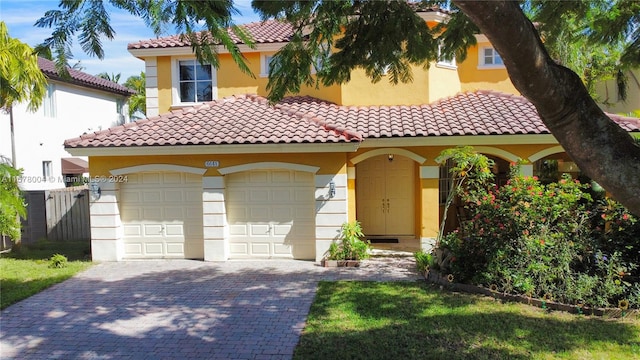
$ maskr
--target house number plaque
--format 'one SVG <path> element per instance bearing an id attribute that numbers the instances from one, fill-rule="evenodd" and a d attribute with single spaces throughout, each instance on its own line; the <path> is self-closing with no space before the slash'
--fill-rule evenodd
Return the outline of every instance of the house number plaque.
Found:
<path id="1" fill-rule="evenodd" d="M 205 161 L 205 167 L 210 168 L 219 167 L 219 161 L 208 160 L 210 161 Z"/>

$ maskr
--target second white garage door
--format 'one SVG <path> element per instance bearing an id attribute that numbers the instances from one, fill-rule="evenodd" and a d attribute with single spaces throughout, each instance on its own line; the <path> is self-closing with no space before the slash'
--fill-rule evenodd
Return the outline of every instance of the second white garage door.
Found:
<path id="1" fill-rule="evenodd" d="M 247 258 L 251 257 L 315 259 L 315 206 L 313 173 L 288 170 L 266 170 L 248 171 L 226 175 L 225 182 L 227 189 L 226 205 L 230 235 L 230 254 L 232 258 Z"/>

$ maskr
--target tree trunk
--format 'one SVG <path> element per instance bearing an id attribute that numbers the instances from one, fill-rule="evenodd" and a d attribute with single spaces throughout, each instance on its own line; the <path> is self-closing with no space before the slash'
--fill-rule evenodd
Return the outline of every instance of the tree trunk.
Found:
<path id="1" fill-rule="evenodd" d="M 487 37 L 501 56 L 513 84 L 536 108 L 542 120 L 566 152 L 585 174 L 600 184 L 617 200 L 633 213 L 640 216 L 640 148 L 626 131 L 613 122 L 596 104 L 577 75 L 570 70 L 555 63 L 548 54 L 534 26 L 524 15 L 516 1 L 475 1 L 453 0 L 455 4 L 472 20 Z"/>

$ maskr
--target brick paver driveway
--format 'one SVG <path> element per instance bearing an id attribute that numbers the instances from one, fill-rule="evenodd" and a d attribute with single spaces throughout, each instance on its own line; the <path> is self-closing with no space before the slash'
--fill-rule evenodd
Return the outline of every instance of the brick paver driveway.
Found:
<path id="1" fill-rule="evenodd" d="M 3 310 L 0 319 L 0 358 L 5 359 L 290 359 L 298 341 L 319 280 L 401 280 L 414 281 L 419 279 L 412 258 L 370 261 L 360 268 L 323 268 L 312 262 L 298 261 L 231 261 L 223 263 L 209 263 L 185 260 L 155 261 L 135 261 L 99 264 L 73 278 Z"/>

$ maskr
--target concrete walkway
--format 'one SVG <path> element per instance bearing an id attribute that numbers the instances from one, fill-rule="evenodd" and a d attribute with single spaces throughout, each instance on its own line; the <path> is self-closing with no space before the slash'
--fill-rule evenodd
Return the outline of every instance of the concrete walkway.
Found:
<path id="1" fill-rule="evenodd" d="M 415 270 L 415 263 L 412 257 L 393 257 L 368 260 L 359 268 L 322 268 L 317 263 L 304 261 L 233 261 L 218 263 L 184 260 L 134 261 L 99 264 L 77 276 L 3 310 L 0 319 L 0 359 L 290 359 L 297 343 L 320 280 L 415 281 L 422 278 Z"/>

